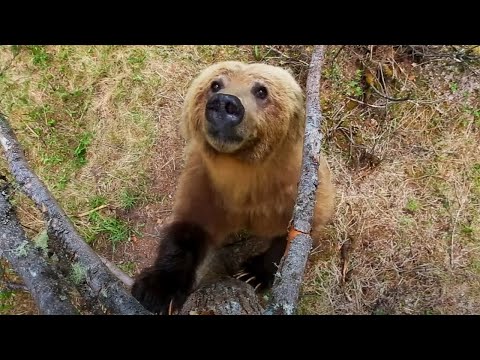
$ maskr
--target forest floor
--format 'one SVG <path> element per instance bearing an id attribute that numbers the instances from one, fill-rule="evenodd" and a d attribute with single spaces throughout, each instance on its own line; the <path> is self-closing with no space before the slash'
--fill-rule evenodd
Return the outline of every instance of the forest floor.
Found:
<path id="1" fill-rule="evenodd" d="M 323 70 L 321 104 L 324 116 L 324 151 L 332 170 L 337 188 L 337 210 L 332 224 L 327 227 L 321 247 L 312 251 L 301 295 L 299 313 L 305 314 L 480 314 L 480 46 L 328 46 Z M 33 169 L 47 185 L 85 239 L 95 250 L 115 263 L 129 275 L 134 275 L 153 260 L 156 244 L 155 235 L 171 211 L 177 180 L 183 165 L 182 153 L 183 143 L 178 130 L 179 114 L 185 92 L 192 78 L 204 67 L 221 60 L 259 61 L 290 68 L 304 88 L 312 47 L 306 46 L 1 46 L 0 51 L 0 111 L 8 117 Z M 6 262 L 0 262 L 0 314 L 37 314 L 29 293 L 7 286 L 19 281 Z M 34 237 L 44 229 L 42 217 L 29 200 L 17 192 L 14 197 L 17 213 L 29 236 Z M 0 175 L 8 175 L 6 162 L 0 157 Z"/>

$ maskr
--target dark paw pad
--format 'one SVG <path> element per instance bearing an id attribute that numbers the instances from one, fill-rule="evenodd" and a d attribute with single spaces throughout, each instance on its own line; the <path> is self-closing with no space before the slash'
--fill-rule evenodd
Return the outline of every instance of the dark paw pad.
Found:
<path id="1" fill-rule="evenodd" d="M 171 273 L 154 269 L 148 269 L 141 273 L 135 281 L 132 287 L 131 292 L 134 297 L 148 310 L 153 313 L 166 315 L 180 309 L 188 295 L 188 288 L 184 286 L 180 286 L 180 282 L 175 281 L 175 276 Z"/>

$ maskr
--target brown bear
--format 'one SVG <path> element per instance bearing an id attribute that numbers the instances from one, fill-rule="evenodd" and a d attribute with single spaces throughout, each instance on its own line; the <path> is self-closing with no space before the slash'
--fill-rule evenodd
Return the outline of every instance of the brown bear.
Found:
<path id="1" fill-rule="evenodd" d="M 231 234 L 246 231 L 267 244 L 266 251 L 245 263 L 244 269 L 256 278 L 258 285 L 271 286 L 276 269 L 275 263 L 280 261 L 286 246 L 287 229 L 292 216 L 301 170 L 305 118 L 304 95 L 299 85 L 288 71 L 279 67 L 258 63 L 248 64 L 229 60 L 209 66 L 194 79 L 186 94 L 181 119 L 181 131 L 187 143 L 185 167 L 179 180 L 171 222 L 161 232 L 157 258 L 152 266 L 143 270 L 135 280 L 131 293 L 147 308 L 154 313 L 165 313 L 171 305 L 176 309 L 181 307 L 197 281 L 197 275 L 208 254 L 224 245 Z M 329 168 L 322 155 L 318 173 L 320 182 L 317 192 L 312 235 L 315 242 L 322 227 L 330 220 L 334 210 L 334 189 Z"/>

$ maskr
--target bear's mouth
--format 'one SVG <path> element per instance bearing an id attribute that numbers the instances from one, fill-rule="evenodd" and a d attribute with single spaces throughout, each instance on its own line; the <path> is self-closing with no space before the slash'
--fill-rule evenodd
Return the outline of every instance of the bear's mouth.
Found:
<path id="1" fill-rule="evenodd" d="M 243 137 L 239 135 L 236 131 L 236 129 L 232 128 L 224 127 L 226 128 L 219 128 L 209 125 L 207 128 L 208 135 L 216 141 L 227 143 L 240 143 L 243 141 Z"/>
<path id="2" fill-rule="evenodd" d="M 237 151 L 242 145 L 244 140 L 242 136 L 238 135 L 234 129 L 220 129 L 209 126 L 207 126 L 207 136 L 206 136 L 208 144 L 218 152 L 227 153 L 231 153 Z"/>
<path id="3" fill-rule="evenodd" d="M 215 154 L 228 154 L 229 156 L 233 156 L 241 158 L 241 159 L 250 157 L 253 151 L 260 141 L 258 138 L 254 137 L 246 139 L 240 136 L 235 136 L 235 140 L 227 139 L 227 140 L 220 137 L 215 138 L 211 136 L 207 132 L 207 136 L 205 136 L 204 142 L 207 148 L 211 152 Z"/>

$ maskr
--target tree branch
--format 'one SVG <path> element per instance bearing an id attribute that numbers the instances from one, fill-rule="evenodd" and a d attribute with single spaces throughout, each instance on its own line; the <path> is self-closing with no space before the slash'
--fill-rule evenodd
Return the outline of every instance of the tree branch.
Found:
<path id="1" fill-rule="evenodd" d="M 272 289 L 272 298 L 264 313 L 269 315 L 276 314 L 290 315 L 295 313 L 304 273 L 312 243 L 310 234 L 316 199 L 316 192 L 319 182 L 318 173 L 322 136 L 320 129 L 322 118 L 319 93 L 320 87 L 321 69 L 324 56 L 324 46 L 318 44 L 314 50 L 308 72 L 306 91 L 306 123 L 303 152 L 302 172 L 299 184 L 296 202 L 288 236 L 289 245 L 278 269 Z"/>
<path id="2" fill-rule="evenodd" d="M 10 264 L 21 277 L 29 290 L 41 314 L 48 315 L 69 315 L 78 314 L 76 309 L 69 300 L 61 285 L 61 281 L 46 261 L 38 251 L 32 247 L 25 234 L 23 229 L 19 223 L 13 210 L 7 199 L 7 195 L 3 191 L 0 195 L 0 255 L 6 258 Z"/>
<path id="3" fill-rule="evenodd" d="M 108 269 L 102 262 L 98 256 L 84 241 L 76 231 L 71 221 L 43 183 L 30 169 L 21 147 L 6 118 L 0 114 L 0 142 L 3 148 L 10 170 L 21 189 L 36 205 L 42 213 L 47 223 L 47 230 L 49 237 L 52 241 L 52 246 L 57 253 L 64 258 L 77 264 L 85 275 L 84 280 L 86 285 L 78 290 L 86 292 L 87 298 L 99 301 L 106 309 L 109 314 L 149 314 L 134 297 L 129 294 L 122 284 Z"/>

